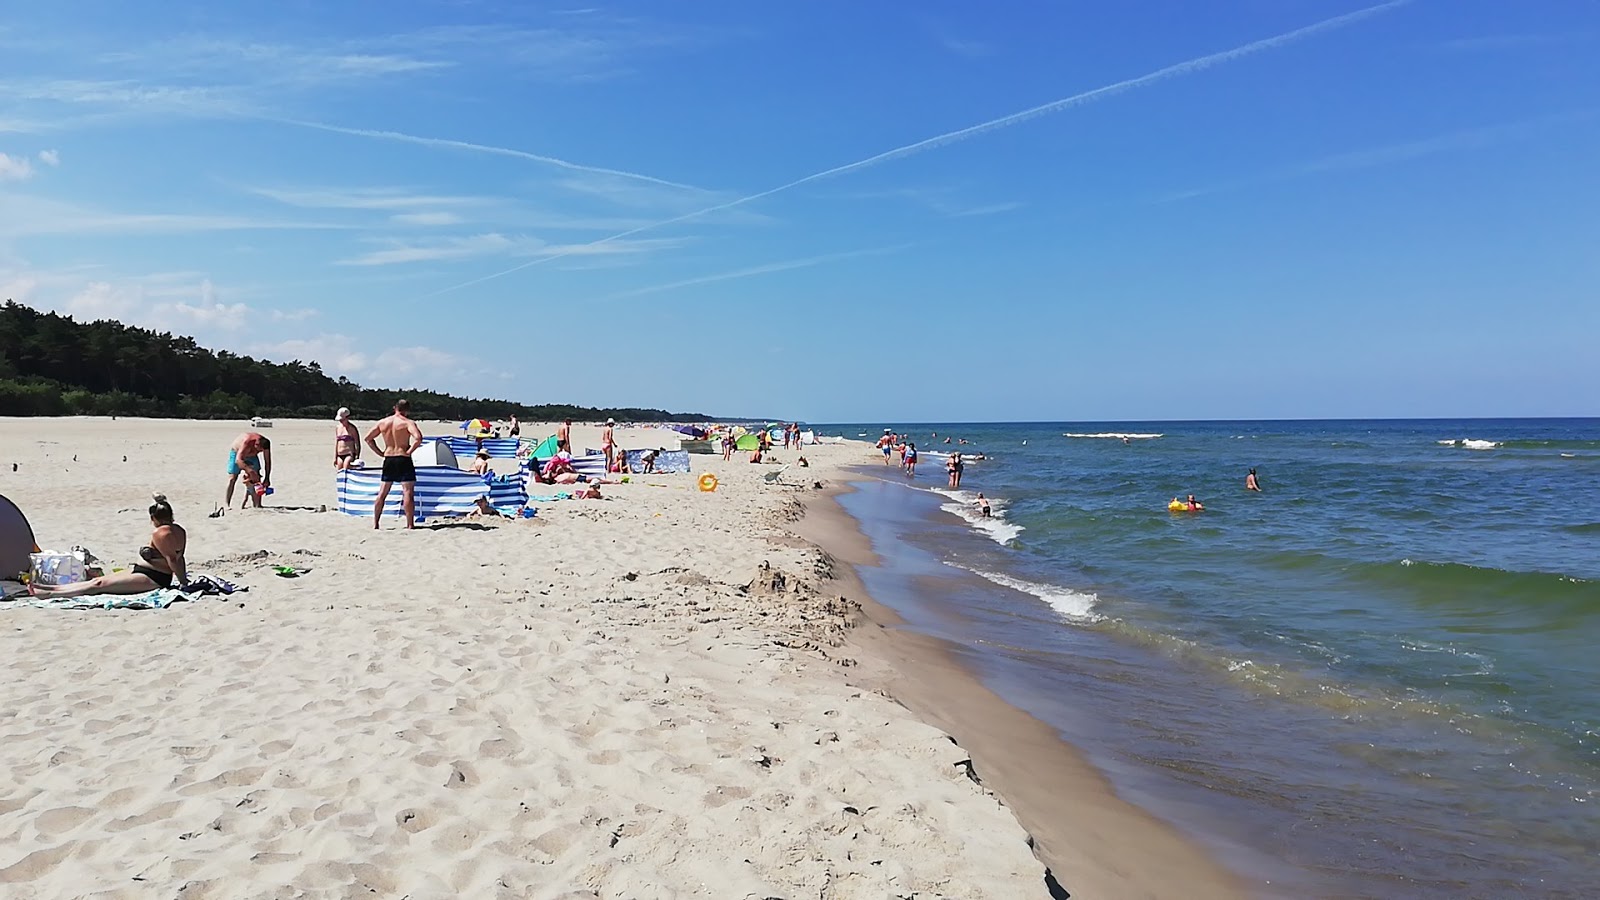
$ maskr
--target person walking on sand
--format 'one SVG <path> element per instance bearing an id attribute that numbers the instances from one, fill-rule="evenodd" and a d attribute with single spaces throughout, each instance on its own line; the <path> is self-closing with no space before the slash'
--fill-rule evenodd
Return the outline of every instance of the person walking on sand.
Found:
<path id="1" fill-rule="evenodd" d="M 375 453 L 383 458 L 382 482 L 374 504 L 374 528 L 379 529 L 386 499 L 393 485 L 400 484 L 407 529 L 415 529 L 415 493 L 416 471 L 410 452 L 423 441 L 421 430 L 409 416 L 409 401 L 401 397 L 395 404 L 393 415 L 378 422 L 366 436 L 366 443 Z M 381 436 L 385 446 L 379 447 L 376 439 Z"/>
<path id="2" fill-rule="evenodd" d="M 177 586 L 181 589 L 188 585 L 185 555 L 187 540 L 186 530 L 175 523 L 173 510 L 163 494 L 154 494 L 148 512 L 154 529 L 148 543 L 138 551 L 141 562 L 133 564 L 129 572 L 118 572 L 75 584 L 60 586 L 30 585 L 29 590 L 33 596 L 51 599 L 59 599 L 92 595 L 132 595 Z"/>
<path id="3" fill-rule="evenodd" d="M 360 456 L 360 437 L 356 427 L 350 419 L 350 409 L 341 407 L 336 414 L 334 434 L 335 438 L 335 454 L 334 465 L 336 470 L 348 470 Z"/>
<path id="4" fill-rule="evenodd" d="M 1250 468 L 1245 483 L 1245 487 L 1247 491 L 1261 492 L 1261 490 L 1255 468 Z"/>
<path id="5" fill-rule="evenodd" d="M 245 476 L 247 488 L 259 481 L 262 491 L 252 491 L 246 502 L 253 499 L 255 506 L 260 507 L 262 492 L 271 486 L 272 458 L 270 440 L 257 432 L 246 432 L 238 437 L 231 446 L 227 471 L 229 478 L 225 492 L 224 509 L 230 507 L 236 484 L 241 475 Z"/>
<path id="6" fill-rule="evenodd" d="M 514 414 L 509 417 L 508 437 L 520 437 L 520 423 Z"/>
<path id="7" fill-rule="evenodd" d="M 572 423 L 570 419 L 566 419 L 558 428 L 557 433 L 557 450 L 571 453 L 571 447 L 570 432 Z"/>
<path id="8" fill-rule="evenodd" d="M 609 471 L 614 464 L 614 457 L 616 450 L 614 432 L 615 420 L 609 417 L 602 431 L 602 450 L 605 456 L 607 470 Z"/>
<path id="9" fill-rule="evenodd" d="M 905 465 L 905 470 L 908 476 L 914 477 L 917 463 L 917 451 L 914 443 L 908 442 L 906 446 Z"/>
<path id="10" fill-rule="evenodd" d="M 882 452 L 884 464 L 890 464 L 893 445 L 893 437 L 890 429 L 884 429 L 884 434 L 879 440 L 877 446 Z"/>

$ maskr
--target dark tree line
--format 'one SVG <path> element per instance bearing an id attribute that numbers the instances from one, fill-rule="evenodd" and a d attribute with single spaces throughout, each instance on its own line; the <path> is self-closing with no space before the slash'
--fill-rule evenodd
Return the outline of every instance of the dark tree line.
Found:
<path id="1" fill-rule="evenodd" d="M 612 417 L 626 421 L 700 421 L 710 418 L 700 413 L 671 413 L 656 409 L 625 408 L 601 409 L 559 404 L 528 405 L 502 400 L 464 398 L 425 390 L 400 391 L 364 388 L 343 377 L 328 377 L 317 363 L 297 360 L 281 364 L 201 347 L 191 338 L 134 327 L 108 320 L 85 323 L 9 301 L 0 309 L 0 416 L 112 415 L 226 419 L 254 416 L 331 418 L 338 407 L 348 407 L 357 419 L 386 416 L 399 395 L 408 397 L 415 417 L 448 420 L 478 417 L 501 419 L 513 414 L 527 420 L 592 420 Z"/>

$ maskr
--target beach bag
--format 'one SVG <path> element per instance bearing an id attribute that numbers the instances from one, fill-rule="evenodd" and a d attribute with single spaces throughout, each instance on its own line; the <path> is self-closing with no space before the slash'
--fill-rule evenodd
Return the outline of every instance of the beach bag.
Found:
<path id="1" fill-rule="evenodd" d="M 77 583 L 86 580 L 87 574 L 85 561 L 76 554 L 47 551 L 30 555 L 31 563 L 29 577 L 31 584 L 49 586 L 59 586 Z"/>

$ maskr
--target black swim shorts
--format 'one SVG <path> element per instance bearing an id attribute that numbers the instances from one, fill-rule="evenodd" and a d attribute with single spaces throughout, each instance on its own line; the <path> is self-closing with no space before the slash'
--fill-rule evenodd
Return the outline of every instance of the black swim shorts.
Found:
<path id="1" fill-rule="evenodd" d="M 416 473 L 413 461 L 409 456 L 389 456 L 384 458 L 382 473 L 382 481 L 394 483 L 408 483 L 416 481 Z"/>

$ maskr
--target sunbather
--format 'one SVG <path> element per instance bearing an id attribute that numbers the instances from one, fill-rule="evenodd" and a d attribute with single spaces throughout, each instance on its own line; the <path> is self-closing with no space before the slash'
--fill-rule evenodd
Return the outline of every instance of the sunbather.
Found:
<path id="1" fill-rule="evenodd" d="M 148 511 L 154 530 L 148 544 L 138 550 L 142 562 L 132 566 L 131 571 L 114 573 L 80 583 L 62 586 L 30 585 L 30 592 L 37 597 L 56 599 L 102 594 L 123 595 L 141 594 L 155 589 L 172 587 L 176 583 L 180 588 L 187 584 L 185 553 L 187 537 L 185 530 L 174 523 L 174 513 L 164 495 L 156 494 Z"/>

